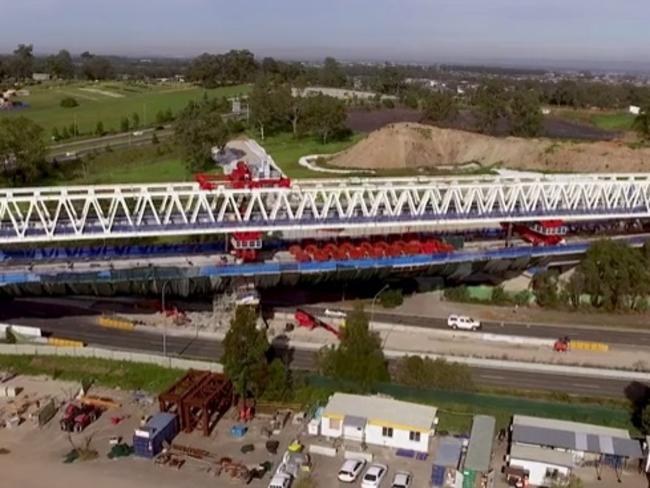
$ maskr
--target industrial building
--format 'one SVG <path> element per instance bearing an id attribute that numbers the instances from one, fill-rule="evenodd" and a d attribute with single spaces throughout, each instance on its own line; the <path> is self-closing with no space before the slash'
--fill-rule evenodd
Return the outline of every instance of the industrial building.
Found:
<path id="1" fill-rule="evenodd" d="M 341 438 L 358 442 L 419 452 L 428 452 L 431 438 L 435 433 L 435 428 L 438 421 L 436 408 L 382 397 L 335 393 L 330 398 L 323 412 L 321 420 L 321 434 L 330 438 Z"/>
<path id="2" fill-rule="evenodd" d="M 619 478 L 625 469 L 637 465 L 629 462 L 642 459 L 643 455 L 640 441 L 632 439 L 627 430 L 582 423 L 534 417 L 515 415 L 511 427 L 511 443 L 507 462 L 506 475 L 522 477 L 532 486 L 547 486 L 567 479 L 573 472 L 575 468 L 594 468 L 598 479 L 604 466 L 610 466 Z"/>

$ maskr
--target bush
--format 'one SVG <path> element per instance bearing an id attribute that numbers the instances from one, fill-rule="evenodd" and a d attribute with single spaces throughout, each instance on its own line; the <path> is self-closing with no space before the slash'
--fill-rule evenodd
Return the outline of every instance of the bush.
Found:
<path id="1" fill-rule="evenodd" d="M 379 300 L 383 308 L 395 308 L 403 304 L 403 294 L 402 290 L 398 289 L 388 289 L 380 294 Z"/>
<path id="2" fill-rule="evenodd" d="M 68 108 L 73 108 L 78 106 L 79 104 L 75 98 L 71 97 L 66 97 L 61 100 L 60 105 L 61 107 Z"/>
<path id="3" fill-rule="evenodd" d="M 511 302 L 510 296 L 504 290 L 503 286 L 498 286 L 493 288 L 491 298 L 491 302 L 497 305 L 502 305 L 507 304 Z"/>
<path id="4" fill-rule="evenodd" d="M 522 290 L 514 295 L 513 299 L 515 304 L 520 306 L 524 306 L 529 304 L 531 296 L 529 292 L 526 290 Z"/>
<path id="5" fill-rule="evenodd" d="M 463 285 L 455 287 L 446 288 L 444 292 L 444 298 L 450 301 L 461 302 L 468 302 L 471 300 L 468 288 Z"/>
<path id="6" fill-rule="evenodd" d="M 466 391 L 475 389 L 470 368 L 466 365 L 455 363 L 449 363 L 443 359 L 439 359 L 433 360 L 429 358 L 423 358 L 420 356 L 406 356 L 398 361 L 393 379 L 399 384 L 420 388 L 437 388 L 451 390 L 462 390 Z"/>
<path id="7" fill-rule="evenodd" d="M 395 106 L 395 104 L 393 100 L 389 98 L 384 98 L 382 101 L 383 106 L 388 109 L 393 109 Z"/>

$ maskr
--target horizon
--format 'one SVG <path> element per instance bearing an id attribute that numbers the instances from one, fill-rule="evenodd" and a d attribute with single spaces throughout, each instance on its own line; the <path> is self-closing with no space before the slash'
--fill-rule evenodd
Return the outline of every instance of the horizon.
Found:
<path id="1" fill-rule="evenodd" d="M 543 68 L 646 71 L 650 69 L 650 54 L 643 48 L 650 44 L 650 34 L 643 19 L 650 17 L 650 3 L 639 0 L 623 0 L 616 5 L 593 7 L 590 0 L 549 0 L 524 4 L 517 0 L 493 0 L 488 6 L 481 0 L 440 0 L 434 3 L 427 0 L 330 0 L 327 4 L 312 2 L 310 6 L 297 0 L 242 0 L 235 5 L 218 0 L 158 0 L 153 8 L 145 2 L 134 5 L 124 0 L 115 0 L 109 4 L 91 5 L 81 0 L 26 0 L 3 7 L 3 17 L 21 19 L 6 26 L 0 45 L 0 52 L 11 53 L 18 43 L 33 44 L 36 55 L 47 55 L 64 48 L 75 54 L 88 51 L 98 54 L 128 57 L 191 58 L 205 52 L 215 53 L 247 48 L 260 58 L 267 56 L 288 60 L 316 60 L 331 56 L 346 62 L 364 61 L 427 64 L 462 64 Z"/>

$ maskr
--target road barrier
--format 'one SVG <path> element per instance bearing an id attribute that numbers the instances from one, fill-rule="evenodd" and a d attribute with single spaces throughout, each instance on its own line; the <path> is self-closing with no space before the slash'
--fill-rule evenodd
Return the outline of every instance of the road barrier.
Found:
<path id="1" fill-rule="evenodd" d="M 150 364 L 177 369 L 199 369 L 219 373 L 223 373 L 223 366 L 219 363 L 170 357 L 165 357 L 161 355 L 133 352 L 91 347 L 61 347 L 49 345 L 5 344 L 0 344 L 0 355 L 56 356 L 62 356 L 84 358 L 92 358 Z"/>
<path id="2" fill-rule="evenodd" d="M 86 345 L 83 341 L 69 339 L 54 337 L 47 337 L 47 344 L 51 346 L 60 347 L 85 347 Z"/>
<path id="3" fill-rule="evenodd" d="M 100 316 L 98 320 L 99 325 L 103 327 L 123 330 L 132 331 L 134 330 L 135 326 L 133 322 L 125 319 L 104 316 Z"/>
<path id="4" fill-rule="evenodd" d="M 573 350 L 579 350 L 599 352 L 609 352 L 609 345 L 604 343 L 584 341 L 579 341 L 571 340 L 569 343 L 569 348 Z"/>

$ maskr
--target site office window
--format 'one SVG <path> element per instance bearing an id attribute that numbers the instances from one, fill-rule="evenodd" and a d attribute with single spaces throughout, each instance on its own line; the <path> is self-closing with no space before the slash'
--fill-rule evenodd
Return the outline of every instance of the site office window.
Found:
<path id="1" fill-rule="evenodd" d="M 393 437 L 393 428 L 391 427 L 382 427 L 382 437 L 391 438 Z"/>
<path id="2" fill-rule="evenodd" d="M 409 434 L 409 440 L 413 442 L 420 442 L 421 437 L 421 433 L 417 431 L 410 431 Z"/>

